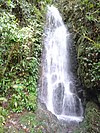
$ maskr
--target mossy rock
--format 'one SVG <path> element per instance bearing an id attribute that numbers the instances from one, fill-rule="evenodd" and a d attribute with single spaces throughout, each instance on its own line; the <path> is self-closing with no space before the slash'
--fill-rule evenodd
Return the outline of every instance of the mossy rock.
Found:
<path id="1" fill-rule="evenodd" d="M 87 133 L 91 133 L 89 132 L 94 133 L 99 133 L 100 129 L 100 114 L 98 106 L 96 104 L 92 102 L 88 102 L 86 106 L 85 117 L 85 121 L 84 122 L 86 129 Z"/>
<path id="2" fill-rule="evenodd" d="M 81 124 L 80 122 L 80 127 L 74 130 L 73 133 L 99 133 L 100 131 L 100 115 L 99 108 L 96 104 L 92 102 L 88 102 L 86 105 L 85 114 L 84 115 L 85 117 L 83 122 Z"/>

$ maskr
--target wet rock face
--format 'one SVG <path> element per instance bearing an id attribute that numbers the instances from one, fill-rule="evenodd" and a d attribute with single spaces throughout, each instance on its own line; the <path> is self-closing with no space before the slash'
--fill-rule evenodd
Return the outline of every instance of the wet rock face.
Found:
<path id="1" fill-rule="evenodd" d="M 39 81 L 38 88 L 38 100 L 42 102 L 43 103 L 45 103 L 47 100 L 47 88 L 46 90 L 47 86 L 47 81 L 46 76 L 45 78 L 42 74 L 41 77 Z"/>
<path id="2" fill-rule="evenodd" d="M 71 45 L 70 44 L 68 48 L 69 52 L 70 63 L 71 65 L 70 66 L 70 70 L 73 74 L 77 74 L 78 64 L 77 56 L 76 47 L 74 43 L 73 44 L 72 39 L 70 39 L 69 42 Z M 69 37 L 72 38 L 72 36 Z"/>
<path id="3" fill-rule="evenodd" d="M 83 87 L 81 82 L 78 76 L 77 69 L 78 71 L 78 66 L 77 53 L 75 44 L 71 41 L 73 40 L 70 40 L 70 44 L 72 45 L 69 45 L 69 49 L 67 50 L 71 51 L 69 53 L 70 62 L 71 66 L 70 64 L 70 69 L 71 73 L 70 74 L 72 78 L 73 83 L 76 89 L 76 90 L 77 93 L 80 98 L 81 98 L 83 104 L 84 100 L 84 96 L 83 95 L 84 91 L 83 93 Z M 72 84 L 71 86 L 73 87 Z M 75 90 L 75 89 L 71 89 L 74 90 Z"/>
<path id="4" fill-rule="evenodd" d="M 78 116 L 82 115 L 79 113 L 81 112 L 80 108 L 81 110 L 80 105 L 79 98 L 75 95 L 74 94 L 74 98 L 76 102 L 76 112 L 77 116 Z"/>
<path id="5" fill-rule="evenodd" d="M 72 93 L 76 93 L 76 88 L 73 83 L 70 83 L 70 90 Z"/>
<path id="6" fill-rule="evenodd" d="M 49 111 L 43 108 L 46 108 L 44 107 L 43 107 L 43 104 L 41 108 L 41 103 L 36 113 L 37 115 L 37 120 L 41 122 L 42 133 L 74 133 L 74 131 L 78 126 L 79 128 L 79 124 L 74 122 L 70 123 L 66 123 L 65 121 L 58 121 L 58 120 L 55 115 L 54 115 Z"/>
<path id="7" fill-rule="evenodd" d="M 62 83 L 59 83 L 53 93 L 53 102 L 54 108 L 54 112 L 59 115 L 60 114 L 62 113 L 63 97 L 64 97 L 64 87 Z"/>

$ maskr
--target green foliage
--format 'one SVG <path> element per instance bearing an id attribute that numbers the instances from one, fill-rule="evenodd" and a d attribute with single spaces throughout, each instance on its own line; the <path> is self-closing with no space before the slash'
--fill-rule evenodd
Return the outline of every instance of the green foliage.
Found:
<path id="1" fill-rule="evenodd" d="M 80 124 L 80 127 L 76 128 L 73 133 L 82 133 L 80 132 L 85 133 L 99 133 L 100 131 L 100 113 L 98 107 L 95 103 L 91 102 L 88 102 L 86 106 L 86 109 L 84 121 Z"/>
<path id="2" fill-rule="evenodd" d="M 43 30 L 44 17 L 45 9 L 47 3 L 51 2 L 51 0 L 39 1 L 13 0 L 5 0 L 7 1 L 2 0 L 0 3 L 0 55 L 0 90 L 1 94 L 0 97 L 2 100 L 2 97 L 6 97 L 7 101 L 7 105 L 5 108 L 10 110 L 14 112 L 20 112 L 25 109 L 35 111 L 37 106 L 37 83 L 39 76 L 39 67 L 41 54 L 42 46 L 41 41 Z"/>
<path id="3" fill-rule="evenodd" d="M 70 1 L 66 0 L 63 0 L 59 3 L 62 4 L 62 8 L 63 7 L 61 11 L 63 13 L 64 17 L 64 21 L 67 23 L 68 27 L 73 35 L 74 42 L 75 42 L 78 54 L 79 64 L 79 71 L 78 69 L 79 75 L 80 75 L 83 82 L 87 88 L 99 88 L 99 81 L 100 75 L 99 77 L 100 63 L 99 59 L 100 47 L 100 42 L 99 31 L 100 21 L 99 12 L 100 4 L 99 0 L 95 1 L 95 0 L 74 0 Z"/>
<path id="4" fill-rule="evenodd" d="M 0 132 L 3 132 L 4 130 L 4 126 L 6 118 L 8 113 L 7 110 L 2 107 L 0 107 Z M 0 99 L 0 104 L 1 102 L 2 101 L 6 101 L 6 99 L 2 97 Z"/>
<path id="5" fill-rule="evenodd" d="M 44 133 L 42 131 L 43 127 L 42 126 L 42 122 L 39 122 L 37 119 L 35 114 L 31 113 L 27 113 L 23 115 L 20 117 L 20 118 L 19 122 L 23 125 L 24 125 L 29 128 L 31 133 Z"/>
<path id="6" fill-rule="evenodd" d="M 5 122 L 5 117 L 7 116 L 7 112 L 4 108 L 0 107 L 0 123 L 4 124 Z"/>
<path id="7" fill-rule="evenodd" d="M 81 65 L 81 69 L 85 71 L 82 72 L 83 75 L 81 76 L 84 76 L 84 80 L 85 86 L 89 87 L 87 88 L 91 88 L 95 87 L 95 88 L 99 86 L 99 82 L 100 76 L 99 74 L 100 70 L 100 66 L 99 57 L 100 49 L 95 47 L 86 47 L 85 49 L 85 53 L 83 53 L 84 51 L 81 52 L 81 55 L 79 59 L 80 59 Z"/>
<path id="8" fill-rule="evenodd" d="M 100 129 L 100 114 L 97 106 L 93 103 L 89 102 L 87 105 L 86 110 L 85 122 L 84 123 L 86 128 L 86 132 L 88 133 L 92 132 L 90 133 L 99 133 Z"/>

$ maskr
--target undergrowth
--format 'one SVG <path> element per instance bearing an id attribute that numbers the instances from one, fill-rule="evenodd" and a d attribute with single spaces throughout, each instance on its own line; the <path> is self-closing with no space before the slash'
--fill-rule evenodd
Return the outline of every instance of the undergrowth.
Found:
<path id="1" fill-rule="evenodd" d="M 42 47 L 42 39 L 41 41 L 43 31 L 44 17 L 45 10 L 46 4 L 50 2 L 50 0 L 41 1 L 41 0 L 37 1 L 15 0 L 1 0 L 0 3 L 0 122 L 2 126 L 5 123 L 5 119 L 8 113 L 11 112 L 21 112 L 26 109 L 27 110 L 35 111 L 37 107 L 37 86 L 39 75 L 40 60 Z M 1 126 L 0 132 L 2 132 L 2 128 Z"/>

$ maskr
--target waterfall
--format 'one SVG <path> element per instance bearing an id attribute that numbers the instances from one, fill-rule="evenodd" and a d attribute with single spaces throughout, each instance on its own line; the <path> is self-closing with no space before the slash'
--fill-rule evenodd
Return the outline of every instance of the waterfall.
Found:
<path id="1" fill-rule="evenodd" d="M 48 8 L 46 18 L 46 22 L 44 34 L 44 50 L 43 54 L 42 71 L 42 81 L 41 98 L 42 102 L 46 105 L 47 109 L 53 113 L 59 120 L 71 121 L 75 121 L 79 122 L 82 121 L 83 117 L 83 110 L 81 100 L 78 96 L 76 90 L 76 89 L 72 80 L 70 69 L 71 65 L 70 61 L 70 57 L 68 48 L 70 44 L 69 43 L 70 35 L 62 19 L 58 10 L 52 5 L 50 6 L 48 6 Z"/>

